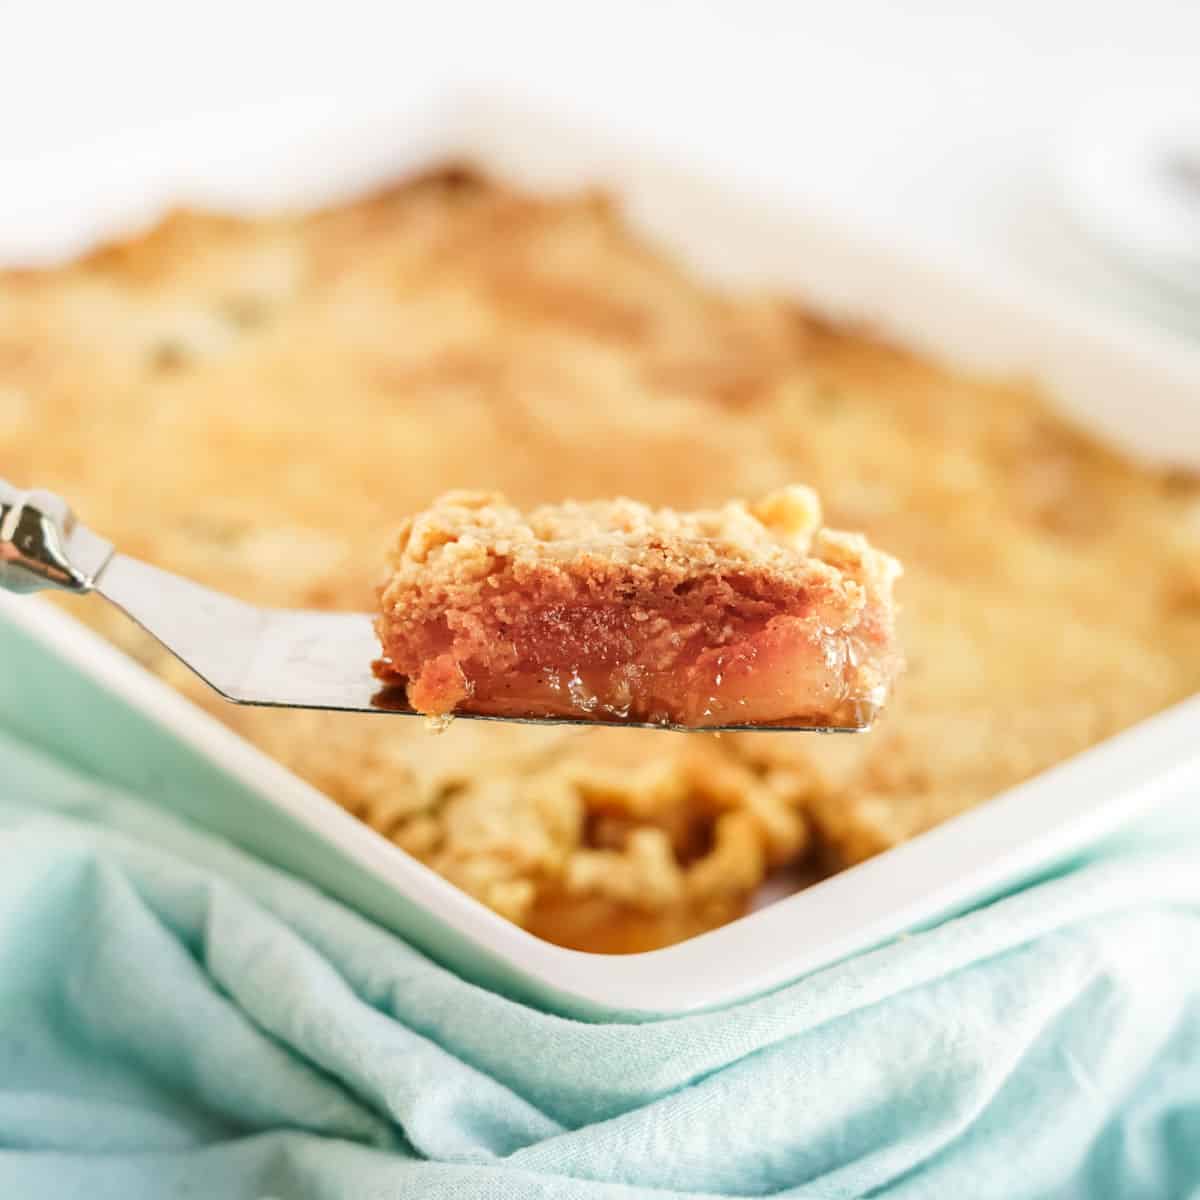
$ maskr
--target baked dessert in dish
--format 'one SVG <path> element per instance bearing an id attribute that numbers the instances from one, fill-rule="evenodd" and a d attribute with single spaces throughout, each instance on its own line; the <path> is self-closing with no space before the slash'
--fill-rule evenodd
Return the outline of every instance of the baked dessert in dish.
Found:
<path id="1" fill-rule="evenodd" d="M 129 622 L 83 601 L 71 610 L 403 849 L 511 920 L 560 943 L 592 950 L 643 951 L 734 919 L 764 891 L 796 887 L 919 833 L 1200 689 L 1200 478 L 1140 466 L 1069 426 L 1027 382 L 974 379 L 851 328 L 829 326 L 788 299 L 714 289 L 629 232 L 614 204 L 594 194 L 538 199 L 462 171 L 445 171 L 326 211 L 246 219 L 178 213 L 150 232 L 53 270 L 0 273 L 0 475 L 59 490 L 126 551 L 263 605 L 371 610 L 396 515 L 419 510 L 447 488 L 484 487 L 524 510 L 571 495 L 585 502 L 624 494 L 686 512 L 804 482 L 816 489 L 832 527 L 858 530 L 905 563 L 897 628 L 908 666 L 871 735 L 696 734 L 461 721 L 434 738 L 417 721 L 238 708 L 217 700 Z"/>
<path id="2" fill-rule="evenodd" d="M 810 488 L 790 485 L 750 505 L 736 500 L 714 510 L 683 513 L 626 500 L 546 505 L 522 513 L 499 494 L 460 491 L 447 494 L 403 524 L 391 557 L 392 572 L 380 595 L 381 679 L 402 686 L 413 709 L 436 717 L 462 711 L 480 714 L 631 722 L 688 727 L 768 725 L 827 728 L 868 727 L 883 704 L 900 659 L 894 638 L 893 586 L 900 565 L 856 535 L 822 528 L 818 498 Z"/>

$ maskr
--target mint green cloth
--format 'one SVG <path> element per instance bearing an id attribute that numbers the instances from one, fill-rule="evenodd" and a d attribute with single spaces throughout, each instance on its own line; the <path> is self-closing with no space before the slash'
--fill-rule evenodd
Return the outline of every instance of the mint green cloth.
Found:
<path id="1" fill-rule="evenodd" d="M 732 1196 L 986 1198 L 1170 1198 L 1200 1195 L 1200 822 L 1143 831 L 1106 855 L 1052 881 L 729 1010 L 635 1025 L 582 1023 L 544 1014 L 465 983 L 394 937 L 312 890 L 140 801 L 87 779 L 0 735 L 0 1196 L 7 1200 L 215 1198 L 591 1198 Z"/>

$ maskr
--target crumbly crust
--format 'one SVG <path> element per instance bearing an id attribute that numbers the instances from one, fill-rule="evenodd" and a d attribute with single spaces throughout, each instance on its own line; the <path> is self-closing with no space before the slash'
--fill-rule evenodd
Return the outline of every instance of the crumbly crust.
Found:
<path id="1" fill-rule="evenodd" d="M 860 530 L 905 562 L 900 635 L 910 665 L 884 721 L 866 738 L 540 729 L 464 721 L 431 738 L 417 721 L 233 708 L 219 701 L 132 624 L 98 604 L 71 605 L 74 612 L 405 849 L 510 918 L 569 944 L 622 951 L 662 944 L 737 915 L 768 873 L 796 883 L 914 835 L 1200 688 L 1200 480 L 1141 468 L 1068 428 L 1030 386 L 958 375 L 853 330 L 826 327 L 783 299 L 712 291 L 626 231 L 614 206 L 591 194 L 540 201 L 456 172 L 430 177 L 329 211 L 248 221 L 179 213 L 151 232 L 54 271 L 0 273 L 0 469 L 13 482 L 56 488 L 123 550 L 263 604 L 370 610 L 394 518 L 453 486 L 496 489 L 526 508 L 571 494 L 585 500 L 625 494 L 687 511 L 806 480 L 820 493 L 832 525 Z"/>
<path id="2" fill-rule="evenodd" d="M 443 494 L 427 509 L 403 521 L 390 557 L 397 573 L 415 564 L 423 578 L 439 577 L 449 586 L 474 585 L 501 558 L 538 567 L 549 561 L 577 560 L 583 554 L 672 577 L 673 582 L 685 582 L 694 572 L 693 564 L 721 568 L 749 567 L 784 580 L 796 567 L 798 556 L 809 556 L 821 522 L 819 499 L 810 487 L 791 485 L 752 504 L 736 499 L 717 509 L 682 512 L 625 498 L 540 505 L 524 513 L 498 492 L 459 490 Z"/>
<path id="3" fill-rule="evenodd" d="M 498 493 L 455 491 L 403 523 L 390 557 L 391 574 L 381 592 L 377 627 L 386 658 L 380 676 L 407 683 L 409 700 L 421 711 L 446 713 L 459 706 L 479 708 L 478 671 L 506 684 L 514 671 L 573 670 L 605 665 L 631 668 L 624 681 L 661 677 L 694 663 L 699 653 L 732 646 L 776 618 L 793 618 L 824 650 L 810 670 L 830 680 L 819 693 L 821 705 L 780 715 L 833 724 L 852 704 L 878 706 L 899 660 L 891 646 L 893 585 L 900 565 L 856 535 L 822 528 L 819 500 L 807 486 L 791 485 L 750 504 L 733 500 L 719 509 L 679 512 L 626 499 L 538 506 L 525 514 Z M 620 707 L 643 721 L 659 710 L 664 718 L 688 724 L 685 699 L 668 695 L 657 702 L 634 696 Z M 596 698 L 580 699 L 578 715 L 612 716 L 611 706 L 596 711 Z M 834 640 L 854 635 L 856 653 L 837 654 Z"/>

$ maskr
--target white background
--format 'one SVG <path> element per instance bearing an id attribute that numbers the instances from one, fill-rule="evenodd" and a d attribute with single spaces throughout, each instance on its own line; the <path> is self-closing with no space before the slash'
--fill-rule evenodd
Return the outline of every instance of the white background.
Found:
<path id="1" fill-rule="evenodd" d="M 1131 324 L 1152 319 L 1074 236 L 1056 208 L 1054 170 L 1074 120 L 1117 96 L 1155 89 L 1200 92 L 1200 4 L 1184 1 L 1027 0 L 965 4 L 939 0 L 677 3 L 552 3 L 427 0 L 423 3 L 61 3 L 0 4 L 0 238 L 9 257 L 27 229 L 33 242 L 42 199 L 86 208 L 94 188 L 79 177 L 70 196 L 49 163 L 88 146 L 119 176 L 133 130 L 296 99 L 353 112 L 403 106 L 448 85 L 493 85 L 637 129 L 687 161 L 690 147 L 765 178 L 886 237 L 1003 273 L 1037 275 L 1089 306 L 1124 307 Z"/>

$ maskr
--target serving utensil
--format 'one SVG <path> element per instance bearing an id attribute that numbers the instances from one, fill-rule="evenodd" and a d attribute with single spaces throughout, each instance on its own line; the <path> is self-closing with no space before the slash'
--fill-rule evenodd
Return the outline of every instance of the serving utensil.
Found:
<path id="1" fill-rule="evenodd" d="M 0 588 L 21 594 L 52 589 L 80 594 L 95 593 L 125 613 L 228 702 L 245 705 L 420 716 L 372 673 L 372 664 L 380 655 L 371 614 L 258 607 L 123 554 L 80 522 L 63 499 L 47 491 L 19 491 L 0 479 Z M 689 726 L 563 717 L 506 717 L 456 711 L 455 719 L 499 720 L 548 725 L 599 725 L 697 731 Z M 850 726 L 738 725 L 704 728 L 706 732 L 761 730 L 816 732 L 862 732 L 870 727 L 868 721 Z"/>

